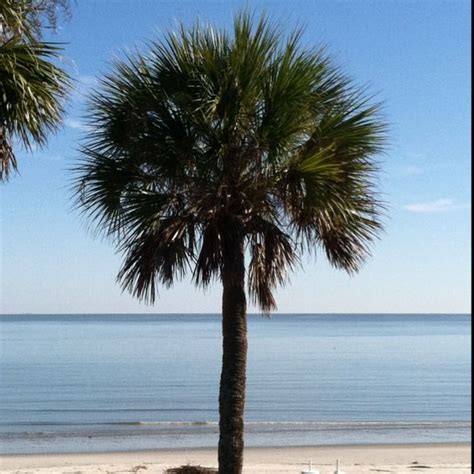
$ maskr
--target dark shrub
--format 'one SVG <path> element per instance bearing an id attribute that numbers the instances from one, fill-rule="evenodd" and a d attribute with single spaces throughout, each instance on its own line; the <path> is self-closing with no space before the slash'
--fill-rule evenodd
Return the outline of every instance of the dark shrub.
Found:
<path id="1" fill-rule="evenodd" d="M 165 471 L 165 474 L 214 474 L 218 472 L 217 469 L 204 467 L 200 466 L 193 466 L 188 465 L 175 468 L 171 468 Z"/>

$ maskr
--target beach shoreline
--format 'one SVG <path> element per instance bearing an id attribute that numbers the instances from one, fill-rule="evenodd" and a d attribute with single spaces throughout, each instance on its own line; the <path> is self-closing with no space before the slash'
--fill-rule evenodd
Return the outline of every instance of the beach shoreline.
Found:
<path id="1" fill-rule="evenodd" d="M 372 474 L 376 472 L 415 473 L 429 470 L 430 474 L 442 474 L 451 473 L 466 474 L 471 472 L 471 443 L 428 443 L 426 444 L 362 444 L 321 446 L 246 448 L 245 455 L 244 473 L 254 474 L 261 473 L 300 473 L 311 459 L 314 467 L 322 473 L 333 473 L 336 459 L 340 460 L 342 469 L 349 474 Z M 42 474 L 63 473 L 86 474 L 130 472 L 163 473 L 167 468 L 187 464 L 192 464 L 213 467 L 217 467 L 217 457 L 216 450 L 195 448 L 185 449 L 175 449 L 95 453 L 39 454 L 13 454 L 0 456 L 0 472 L 4 474 Z"/>

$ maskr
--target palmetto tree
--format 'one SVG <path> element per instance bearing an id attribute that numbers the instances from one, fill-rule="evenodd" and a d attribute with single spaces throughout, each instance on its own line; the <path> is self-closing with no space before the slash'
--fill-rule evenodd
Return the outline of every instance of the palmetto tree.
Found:
<path id="1" fill-rule="evenodd" d="M 80 207 L 115 243 L 125 258 L 117 280 L 137 298 L 153 303 L 160 285 L 169 286 L 189 271 L 196 285 L 205 287 L 215 280 L 223 283 L 222 310 L 223 352 L 219 400 L 220 409 L 219 473 L 232 474 L 242 472 L 247 343 L 246 310 L 247 296 L 265 312 L 275 309 L 274 288 L 286 280 L 302 252 L 322 248 L 332 265 L 352 273 L 358 270 L 381 226 L 380 208 L 373 182 L 377 171 L 376 156 L 384 147 L 385 127 L 377 105 L 370 105 L 364 94 L 333 66 L 324 52 L 302 49 L 299 32 L 285 37 L 264 18 L 256 21 L 246 13 L 236 16 L 233 33 L 197 25 L 168 35 L 164 41 L 151 43 L 149 55 L 136 54 L 116 62 L 111 73 L 103 78 L 100 89 L 90 98 L 89 137 L 83 144 L 83 158 L 75 170 L 75 191 Z"/>
<path id="2" fill-rule="evenodd" d="M 29 150 L 33 144 L 45 145 L 48 132 L 55 130 L 60 124 L 63 113 L 64 100 L 70 87 L 69 76 L 53 62 L 58 59 L 61 50 L 57 45 L 39 40 L 42 13 L 52 16 L 50 21 L 54 20 L 54 12 L 48 8 L 57 4 L 58 0 L 1 0 L 0 5 L 0 181 L 8 176 L 11 169 L 16 169 L 17 164 L 11 141 L 16 138 Z M 59 0 L 60 5 L 65 0 Z"/>

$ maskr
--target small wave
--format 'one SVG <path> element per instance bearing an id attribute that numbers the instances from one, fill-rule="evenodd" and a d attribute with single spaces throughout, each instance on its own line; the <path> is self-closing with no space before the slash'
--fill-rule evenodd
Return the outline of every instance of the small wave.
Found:
<path id="1" fill-rule="evenodd" d="M 252 427 L 264 426 L 275 427 L 281 426 L 290 427 L 339 428 L 401 428 L 434 428 L 451 427 L 467 428 L 471 427 L 471 421 L 451 421 L 446 421 L 246 421 L 244 425 Z M 194 421 L 159 421 L 133 420 L 131 421 L 91 422 L 34 422 L 0 422 L 0 426 L 105 426 L 154 426 L 158 427 L 189 426 L 218 426 L 219 422 L 215 421 L 198 420 Z"/>
<path id="2" fill-rule="evenodd" d="M 131 421 L 129 422 L 107 422 L 101 424 L 108 425 L 119 425 L 142 426 L 211 426 L 218 425 L 218 422 L 212 421 L 179 421 L 175 422 L 171 421 Z"/>
<path id="3" fill-rule="evenodd" d="M 293 426 L 336 427 L 361 427 L 365 426 L 370 427 L 440 427 L 446 426 L 459 427 L 471 427 L 471 421 L 355 421 L 357 422 L 349 421 L 246 421 L 245 426 L 280 426 L 278 425 Z M 105 425 L 123 425 L 146 426 L 218 426 L 218 421 L 127 421 L 123 422 L 113 422 L 99 423 Z"/>

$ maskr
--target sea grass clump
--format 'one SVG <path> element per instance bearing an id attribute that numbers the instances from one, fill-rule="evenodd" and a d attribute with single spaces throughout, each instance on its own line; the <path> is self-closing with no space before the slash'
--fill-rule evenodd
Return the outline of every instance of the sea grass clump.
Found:
<path id="1" fill-rule="evenodd" d="M 217 469 L 207 467 L 197 466 L 186 465 L 181 467 L 171 468 L 165 471 L 165 474 L 213 474 L 218 472 Z"/>

